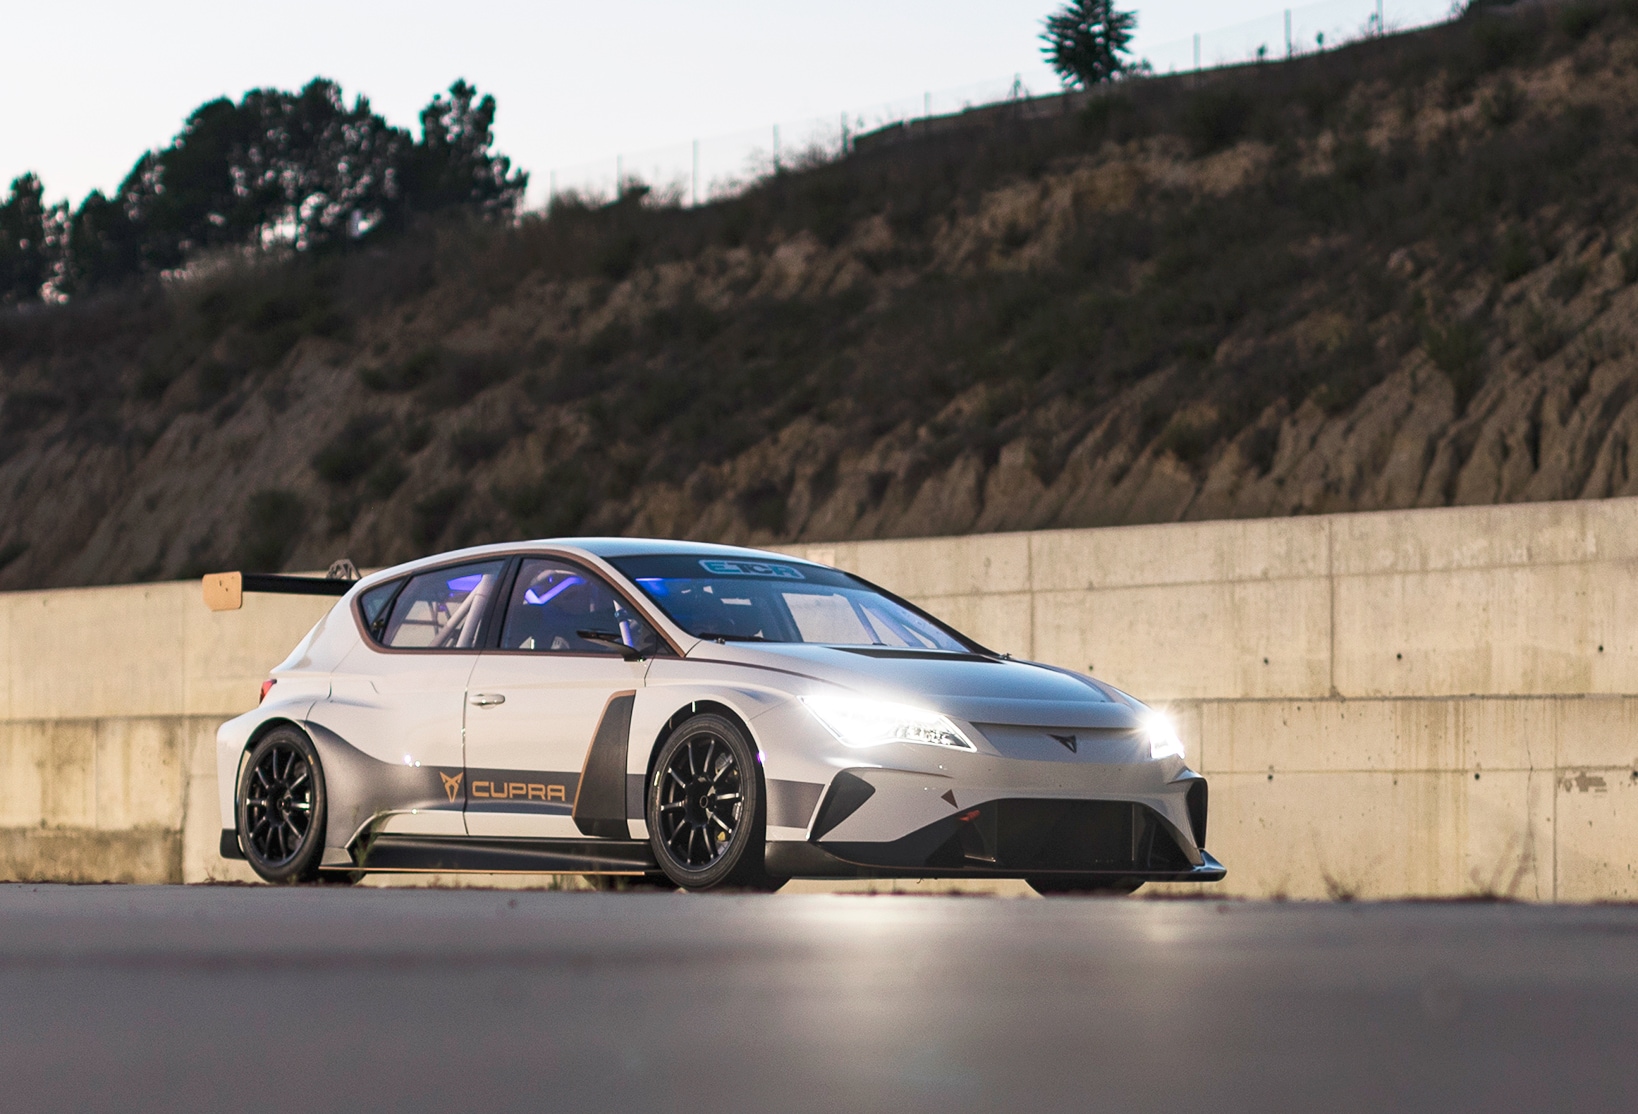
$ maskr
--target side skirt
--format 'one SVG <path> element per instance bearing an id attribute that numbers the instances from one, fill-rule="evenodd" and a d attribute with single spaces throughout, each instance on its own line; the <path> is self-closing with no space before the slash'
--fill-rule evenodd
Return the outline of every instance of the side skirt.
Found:
<path id="1" fill-rule="evenodd" d="M 354 864 L 333 869 L 370 872 L 426 872 L 640 874 L 658 870 L 647 841 L 447 837 L 384 834 L 354 846 Z"/>

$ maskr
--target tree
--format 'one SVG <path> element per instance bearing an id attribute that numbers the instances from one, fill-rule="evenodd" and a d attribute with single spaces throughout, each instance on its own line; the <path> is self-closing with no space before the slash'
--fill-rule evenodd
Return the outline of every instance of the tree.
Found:
<path id="1" fill-rule="evenodd" d="M 1130 67 L 1126 57 L 1137 22 L 1135 13 L 1116 11 L 1111 0 L 1070 0 L 1065 6 L 1045 20 L 1043 53 L 1066 84 L 1087 87 L 1110 81 Z"/>
<path id="2" fill-rule="evenodd" d="M 64 273 L 59 285 L 60 293 L 70 296 L 94 289 L 112 287 L 138 276 L 142 269 L 142 251 L 141 230 L 132 221 L 123 206 L 95 189 L 82 203 L 71 219 L 69 226 Z"/>
<path id="3" fill-rule="evenodd" d="M 511 172 L 509 158 L 491 153 L 496 102 L 490 94 L 479 99 L 475 88 L 459 79 L 450 87 L 448 101 L 439 95 L 421 112 L 422 138 L 415 150 L 410 202 L 415 209 L 430 211 L 457 206 L 471 206 L 483 213 L 510 215 L 522 198 L 528 179 L 527 172 Z"/>
<path id="4" fill-rule="evenodd" d="M 203 250 L 286 245 L 302 252 L 356 241 L 387 227 L 403 227 L 413 214 L 462 208 L 483 216 L 510 216 L 522 199 L 528 176 L 492 150 L 496 101 L 460 80 L 421 111 L 422 139 L 385 122 L 361 95 L 348 104 L 336 82 L 317 77 L 298 92 L 256 88 L 236 102 L 222 97 L 196 108 L 169 145 L 143 154 L 112 197 L 94 191 L 70 217 L 65 205 L 45 208 L 38 179 L 30 174 L 18 179 L 0 210 L 0 303 L 75 295 L 183 266 Z"/>
<path id="5" fill-rule="evenodd" d="M 12 304 L 36 300 L 53 270 L 48 238 L 51 213 L 43 202 L 43 187 L 39 177 L 27 172 L 11 182 L 9 194 L 0 206 L 0 304 Z"/>
<path id="6" fill-rule="evenodd" d="M 168 148 L 143 156 L 121 187 L 120 196 L 131 221 L 141 229 L 143 267 L 150 270 L 176 267 L 197 251 L 219 245 L 259 245 L 284 242 L 302 250 L 357 236 L 378 224 L 399 200 L 399 177 L 411 143 L 408 134 L 387 124 L 361 96 L 348 108 L 339 85 L 317 78 L 296 94 L 270 88 L 250 91 L 236 104 L 224 97 L 197 108 Z"/>

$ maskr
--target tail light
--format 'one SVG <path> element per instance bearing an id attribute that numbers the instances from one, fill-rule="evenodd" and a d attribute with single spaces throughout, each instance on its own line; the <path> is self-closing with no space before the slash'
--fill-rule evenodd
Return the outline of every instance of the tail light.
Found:
<path id="1" fill-rule="evenodd" d="M 276 679 L 270 678 L 262 681 L 258 703 L 259 704 L 264 701 L 270 691 L 276 683 Z"/>

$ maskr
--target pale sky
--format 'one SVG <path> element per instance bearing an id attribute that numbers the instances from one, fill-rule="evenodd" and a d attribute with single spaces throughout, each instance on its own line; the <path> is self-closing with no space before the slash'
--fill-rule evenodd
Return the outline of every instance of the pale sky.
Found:
<path id="1" fill-rule="evenodd" d="M 1039 23 L 1059 0 L 692 0 L 628 0 L 624 3 L 500 0 L 470 6 L 423 0 L 296 0 L 255 4 L 234 0 L 53 0 L 48 4 L 6 0 L 0 44 L 0 103 L 12 105 L 0 127 L 0 188 L 27 169 L 42 174 L 49 198 L 79 201 L 92 187 L 112 191 L 142 152 L 168 143 L 189 111 L 208 99 L 266 85 L 295 89 L 317 74 L 338 80 L 349 98 L 363 92 L 390 122 L 416 130 L 418 109 L 460 76 L 498 99 L 497 147 L 534 174 L 530 200 L 540 201 L 552 168 L 809 117 L 822 117 L 1018 75 L 1037 93 L 1055 86 L 1040 56 Z M 1290 0 L 1128 0 L 1139 16 L 1138 54 L 1191 35 L 1281 13 Z M 1386 0 L 1389 25 L 1426 21 L 1446 13 L 1451 0 Z M 1375 0 L 1329 0 L 1317 13 L 1361 22 Z"/>

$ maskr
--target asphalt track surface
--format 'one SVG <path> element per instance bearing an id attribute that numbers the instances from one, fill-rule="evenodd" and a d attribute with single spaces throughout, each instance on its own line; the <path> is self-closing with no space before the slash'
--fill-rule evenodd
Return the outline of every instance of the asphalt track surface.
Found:
<path id="1" fill-rule="evenodd" d="M 1631 1110 L 1638 1106 L 1638 908 L 1453 904 L 1323 905 L 1091 899 L 1018 900 L 964 897 L 754 896 L 226 887 L 0 886 L 0 1106 L 9 1111 L 283 1110 L 892 1111 Z"/>

